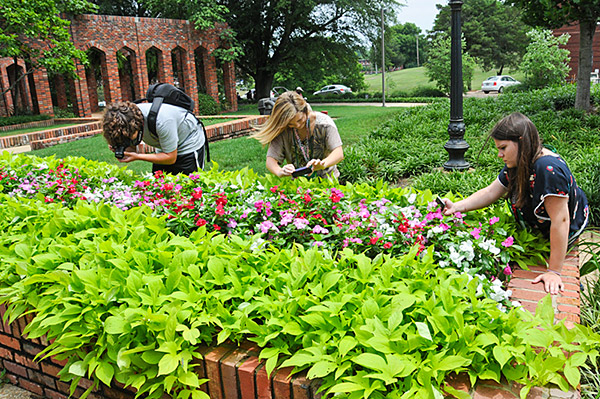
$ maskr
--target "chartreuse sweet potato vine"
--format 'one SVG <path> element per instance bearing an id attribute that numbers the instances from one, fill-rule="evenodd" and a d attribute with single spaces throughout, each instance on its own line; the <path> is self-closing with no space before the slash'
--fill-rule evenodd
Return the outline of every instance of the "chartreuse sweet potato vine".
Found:
<path id="1" fill-rule="evenodd" d="M 444 383 L 448 373 L 466 371 L 473 383 L 482 378 L 499 380 L 503 377 L 523 384 L 522 399 L 532 386 L 554 383 L 565 390 L 579 384 L 579 366 L 598 357 L 599 335 L 578 324 L 569 332 L 562 323 L 555 324 L 549 296 L 541 302 L 535 317 L 518 308 L 502 313 L 495 302 L 478 293 L 479 281 L 451 268 L 437 268 L 430 248 L 417 257 L 418 246 L 402 256 L 379 255 L 373 259 L 345 248 L 334 256 L 327 250 L 297 246 L 290 249 L 263 248 L 261 240 L 208 233 L 203 225 L 188 237 L 176 236 L 146 206 L 125 211 L 107 205 L 78 202 L 70 209 L 51 203 L 0 196 L 0 301 L 6 304 L 10 322 L 28 312 L 36 316 L 26 329 L 30 337 L 47 336 L 52 344 L 40 355 L 69 359 L 60 376 L 74 383 L 83 377 L 108 384 L 115 380 L 158 399 L 165 391 L 177 398 L 206 398 L 198 388 L 203 383 L 193 370 L 197 344 L 249 339 L 264 347 L 261 353 L 269 372 L 279 365 L 307 369 L 310 378 L 322 378 L 324 390 L 350 398 L 439 398 L 444 391 L 463 397 Z"/>

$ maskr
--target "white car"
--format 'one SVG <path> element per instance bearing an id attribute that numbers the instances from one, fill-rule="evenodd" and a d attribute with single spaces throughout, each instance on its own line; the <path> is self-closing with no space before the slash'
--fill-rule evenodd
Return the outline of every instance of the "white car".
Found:
<path id="1" fill-rule="evenodd" d="M 497 76 L 493 76 L 488 78 L 482 84 L 481 90 L 486 94 L 492 91 L 496 91 L 501 94 L 503 90 L 506 87 L 520 84 L 520 82 L 510 76 L 506 75 L 501 75 Z"/>
<path id="2" fill-rule="evenodd" d="M 313 93 L 313 95 L 329 95 L 327 94 L 342 95 L 348 93 L 352 93 L 352 89 L 348 87 L 343 85 L 329 85 L 323 87 L 319 90 Z"/>

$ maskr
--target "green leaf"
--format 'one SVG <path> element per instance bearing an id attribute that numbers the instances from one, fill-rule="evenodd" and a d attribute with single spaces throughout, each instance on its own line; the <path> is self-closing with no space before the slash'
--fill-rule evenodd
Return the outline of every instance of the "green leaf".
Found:
<path id="1" fill-rule="evenodd" d="M 128 326 L 128 324 L 123 318 L 115 316 L 109 316 L 105 321 L 104 326 L 106 333 L 115 335 L 119 335 L 127 332 L 126 326 Z"/>
<path id="2" fill-rule="evenodd" d="M 535 315 L 550 325 L 554 324 L 554 308 L 553 310 L 551 295 L 547 294 L 542 300 L 538 302 L 536 309 Z"/>
<path id="3" fill-rule="evenodd" d="M 158 376 L 163 375 L 167 375 L 172 373 L 178 367 L 180 359 L 179 356 L 176 356 L 169 353 L 166 353 L 162 358 L 159 363 L 159 369 Z"/>
<path id="4" fill-rule="evenodd" d="M 438 370 L 452 370 L 469 365 L 471 362 L 471 360 L 461 356 L 445 356 L 438 364 L 434 364 L 433 367 Z"/>
<path id="5" fill-rule="evenodd" d="M 114 375 L 114 369 L 112 365 L 106 362 L 100 362 L 97 368 L 96 369 L 95 373 L 99 380 L 103 382 L 105 385 L 110 387 L 112 379 Z"/>
<path id="6" fill-rule="evenodd" d="M 444 384 L 444 391 L 445 391 L 449 394 L 453 395 L 455 398 L 460 399 L 471 399 L 472 397 L 469 393 L 464 391 L 455 389 L 455 388 L 448 384 Z"/>
<path id="7" fill-rule="evenodd" d="M 359 355 L 350 360 L 364 367 L 375 370 L 382 370 L 382 367 L 385 367 L 387 361 L 382 357 L 378 355 L 370 353 L 363 353 Z"/>
<path id="8" fill-rule="evenodd" d="M 312 379 L 325 377 L 329 374 L 334 371 L 337 366 L 335 363 L 328 361 L 319 361 L 310 368 L 307 375 L 307 378 Z"/>
<path id="9" fill-rule="evenodd" d="M 427 324 L 422 322 L 415 322 L 414 324 L 416 325 L 418 334 L 422 337 L 426 339 L 431 341 L 432 339 L 431 334 L 429 328 Z"/>
<path id="10" fill-rule="evenodd" d="M 199 381 L 198 377 L 195 373 L 190 371 L 182 374 L 178 378 L 181 383 L 195 388 L 199 387 Z"/>
<path id="11" fill-rule="evenodd" d="M 575 388 L 578 387 L 578 386 L 580 382 L 581 374 L 578 368 L 576 367 L 571 366 L 567 364 L 564 369 L 564 374 L 567 380 L 571 386 Z"/>
<path id="12" fill-rule="evenodd" d="M 75 361 L 69 368 L 69 373 L 73 374 L 74 375 L 82 377 L 85 376 L 87 367 L 86 368 L 86 364 L 82 361 Z"/>
<path id="13" fill-rule="evenodd" d="M 341 357 L 343 357 L 351 350 L 357 345 L 357 341 L 354 337 L 350 336 L 344 336 L 340 341 L 338 345 L 338 350 Z"/>
<path id="14" fill-rule="evenodd" d="M 500 366 L 501 367 L 505 367 L 504 366 L 508 361 L 511 357 L 510 353 L 505 347 L 501 346 L 498 346 L 494 347 L 493 352 L 495 359 L 499 362 Z"/>

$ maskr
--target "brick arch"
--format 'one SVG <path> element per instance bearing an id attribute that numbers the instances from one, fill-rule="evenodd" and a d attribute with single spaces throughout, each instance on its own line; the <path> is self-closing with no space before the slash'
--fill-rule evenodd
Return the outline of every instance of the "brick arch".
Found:
<path id="1" fill-rule="evenodd" d="M 218 92 L 214 57 L 210 53 L 221 45 L 219 35 L 226 26 L 218 23 L 214 28 L 203 31 L 196 30 L 191 22 L 183 20 L 97 15 L 85 14 L 71 17 L 70 29 L 74 46 L 82 51 L 93 47 L 104 53 L 106 59 L 102 61 L 102 79 L 106 103 L 143 97 L 150 81 L 146 60 L 146 50 L 155 49 L 162 54 L 162 65 L 159 69 L 159 80 L 168 83 L 173 83 L 173 72 L 171 52 L 175 49 L 181 52 L 181 60 L 176 68 L 183 79 L 183 85 L 190 96 L 197 102 L 198 85 L 196 76 L 203 76 L 204 82 L 200 86 L 205 88 L 206 92 L 218 101 Z M 80 116 L 90 116 L 98 103 L 94 98 L 93 82 L 88 85 L 88 76 L 83 65 L 77 61 L 76 74 L 80 79 L 67 83 L 74 87 L 72 100 L 75 112 Z M 52 103 L 48 78 L 45 71 L 41 71 L 35 75 L 35 84 L 40 90 L 31 90 L 32 96 L 36 96 L 40 110 L 52 114 Z M 117 51 L 126 50 L 131 65 L 129 78 L 119 74 Z M 195 53 L 198 48 L 205 49 L 201 52 L 202 66 L 198 71 Z M 0 82 L 5 87 L 8 82 L 7 78 Z M 0 107 L 0 116 L 4 113 L 6 107 Z M 231 105 L 236 104 L 234 95 Z M 47 45 L 40 42 L 40 46 Z M 8 103 L 10 98 L 3 102 Z"/>
<path id="2" fill-rule="evenodd" d="M 118 69 L 119 79 L 121 91 L 121 97 L 123 101 L 132 101 L 141 97 L 141 85 L 139 77 L 138 58 L 135 50 L 127 46 L 123 46 L 116 51 L 117 57 L 117 61 L 120 66 Z"/>
<path id="3" fill-rule="evenodd" d="M 145 65 L 148 84 L 151 84 L 165 81 L 164 58 L 164 52 L 156 46 L 151 46 L 146 49 L 144 53 L 146 62 Z M 154 62 L 156 59 L 156 71 L 151 71 L 149 67 L 149 63 Z"/>
<path id="4" fill-rule="evenodd" d="M 100 111 L 99 104 L 100 99 L 106 103 L 108 103 L 105 89 L 109 87 L 108 74 L 108 70 L 106 60 L 106 53 L 102 50 L 94 46 L 90 46 L 86 51 L 90 62 L 89 66 L 85 70 L 91 112 L 96 112 Z"/>

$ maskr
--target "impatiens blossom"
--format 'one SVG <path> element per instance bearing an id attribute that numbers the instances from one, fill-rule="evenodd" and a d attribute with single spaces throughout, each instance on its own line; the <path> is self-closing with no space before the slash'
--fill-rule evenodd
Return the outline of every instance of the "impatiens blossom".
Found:
<path id="1" fill-rule="evenodd" d="M 496 223 L 500 220 L 499 217 L 493 216 L 495 217 L 490 218 L 489 223 L 491 225 L 495 224 Z"/>
<path id="2" fill-rule="evenodd" d="M 513 245 L 514 241 L 514 238 L 512 236 L 508 236 L 501 244 L 501 245 L 507 248 Z"/>

